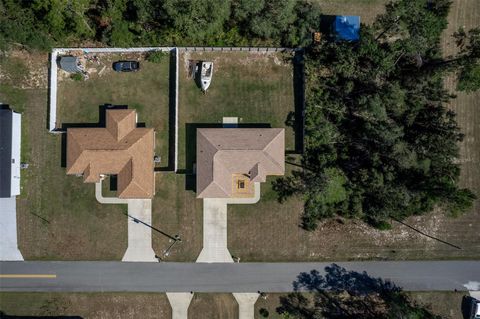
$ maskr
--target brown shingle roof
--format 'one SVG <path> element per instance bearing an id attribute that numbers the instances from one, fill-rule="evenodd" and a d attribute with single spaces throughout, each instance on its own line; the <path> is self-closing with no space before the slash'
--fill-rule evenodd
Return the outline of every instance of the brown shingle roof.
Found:
<path id="1" fill-rule="evenodd" d="M 67 128 L 67 175 L 83 174 L 85 183 L 92 183 L 100 181 L 100 174 L 113 174 L 118 175 L 118 198 L 152 198 L 155 192 L 153 159 L 154 153 L 154 130 L 150 128 L 136 128 L 136 114 L 135 110 L 120 110 L 106 110 L 106 128 Z"/>
<path id="2" fill-rule="evenodd" d="M 197 198 L 221 198 L 236 197 L 237 193 L 234 187 L 238 187 L 238 176 L 243 175 L 251 182 L 264 181 L 267 175 L 284 175 L 284 154 L 285 150 L 284 139 L 284 129 L 274 128 L 202 128 L 197 131 Z M 246 183 L 249 185 L 254 183 Z"/>

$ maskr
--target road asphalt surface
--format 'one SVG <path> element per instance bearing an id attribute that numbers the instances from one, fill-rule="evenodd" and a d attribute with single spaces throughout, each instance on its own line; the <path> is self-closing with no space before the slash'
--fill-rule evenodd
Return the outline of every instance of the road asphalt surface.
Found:
<path id="1" fill-rule="evenodd" d="M 480 290 L 480 261 L 393 261 L 347 262 L 331 263 L 189 263 L 107 262 L 84 261 L 78 262 L 30 261 L 25 262 L 9 261 L 0 263 L 0 291 L 48 291 L 81 292 L 105 291 L 116 292 L 128 291 L 161 292 L 292 292 L 299 281 L 305 283 L 298 286 L 299 290 L 310 290 L 319 287 L 323 289 L 341 289 L 346 286 L 359 286 L 367 288 L 377 282 L 374 278 L 381 278 L 409 291 L 434 291 L 473 290 Z M 313 276 L 298 276 L 302 273 L 311 274 L 312 269 L 319 272 Z"/>

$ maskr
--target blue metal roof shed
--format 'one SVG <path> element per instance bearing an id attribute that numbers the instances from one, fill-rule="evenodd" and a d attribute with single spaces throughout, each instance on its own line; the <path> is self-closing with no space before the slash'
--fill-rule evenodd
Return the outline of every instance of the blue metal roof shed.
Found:
<path id="1" fill-rule="evenodd" d="M 335 35 L 336 40 L 358 41 L 360 37 L 359 33 L 360 29 L 360 16 L 336 16 L 335 18 L 333 27 Z"/>

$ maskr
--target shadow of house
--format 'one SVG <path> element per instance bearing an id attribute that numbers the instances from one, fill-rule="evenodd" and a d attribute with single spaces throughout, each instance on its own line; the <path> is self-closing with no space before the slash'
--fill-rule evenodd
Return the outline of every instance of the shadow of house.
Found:
<path id="1" fill-rule="evenodd" d="M 202 128 L 220 128 L 224 127 L 223 124 L 215 123 L 185 123 L 185 167 L 183 170 L 179 170 L 178 173 L 186 174 L 185 189 L 187 190 L 196 191 L 196 176 L 194 170 L 194 165 L 196 161 L 197 130 L 197 129 Z M 271 125 L 267 123 L 240 123 L 235 127 L 240 128 L 271 128 Z"/>
<path id="2" fill-rule="evenodd" d="M 418 318 L 440 318 L 424 308 L 412 302 L 409 298 L 401 289 L 391 282 L 378 278 L 371 277 L 365 272 L 350 271 L 335 264 L 325 267 L 325 275 L 321 275 L 317 270 L 313 270 L 308 273 L 301 273 L 293 283 L 294 292 L 285 297 L 280 298 L 281 305 L 276 310 L 279 314 L 286 313 L 299 318 L 343 318 L 347 319 L 360 318 L 374 319 L 381 318 L 408 318 L 414 315 Z M 313 297 L 300 293 L 307 292 L 313 293 Z"/>
<path id="3" fill-rule="evenodd" d="M 305 76 L 304 53 L 303 51 L 296 51 L 293 60 L 293 79 L 294 101 L 294 105 L 295 109 L 294 114 L 290 113 L 286 120 L 285 124 L 294 130 L 295 144 L 295 148 L 294 152 L 286 152 L 289 153 L 295 153 L 304 154 L 305 121 L 305 110 L 306 106 L 305 89 Z"/>
<path id="4" fill-rule="evenodd" d="M 177 124 L 176 120 L 177 116 L 177 100 L 176 93 L 177 89 L 176 80 L 176 72 L 177 74 L 176 65 L 176 56 L 174 52 L 170 52 L 169 60 L 169 90 L 168 105 L 169 109 L 168 114 L 169 114 L 168 123 L 169 132 L 168 133 L 168 162 L 167 167 L 163 168 L 155 169 L 161 171 L 174 171 L 175 167 L 175 160 L 176 156 L 175 143 L 176 128 Z"/>

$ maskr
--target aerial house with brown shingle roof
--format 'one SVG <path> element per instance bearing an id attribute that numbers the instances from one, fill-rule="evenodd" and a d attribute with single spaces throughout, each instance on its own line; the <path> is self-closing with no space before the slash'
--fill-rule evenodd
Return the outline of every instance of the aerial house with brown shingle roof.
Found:
<path id="1" fill-rule="evenodd" d="M 83 175 L 85 183 L 98 183 L 104 175 L 117 175 L 117 190 L 119 198 L 130 199 L 153 198 L 155 191 L 154 168 L 154 154 L 155 142 L 154 129 L 137 127 L 137 115 L 135 110 L 123 109 L 112 109 L 106 111 L 106 128 L 67 128 L 67 175 Z"/>
<path id="2" fill-rule="evenodd" d="M 196 189 L 198 198 L 225 198 L 254 197 L 254 182 L 266 182 L 266 175 L 284 175 L 285 168 L 284 163 L 285 144 L 284 129 L 274 128 L 203 128 L 197 130 L 197 140 Z"/>

